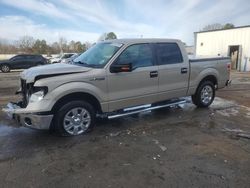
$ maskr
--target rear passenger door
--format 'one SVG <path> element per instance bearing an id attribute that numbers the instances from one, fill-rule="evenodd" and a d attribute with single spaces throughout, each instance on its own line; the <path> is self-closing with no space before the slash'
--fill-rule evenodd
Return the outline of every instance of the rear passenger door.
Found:
<path id="1" fill-rule="evenodd" d="M 189 71 L 189 62 L 185 62 L 180 49 L 177 43 L 156 43 L 155 46 L 155 50 L 157 58 L 158 69 L 159 73 L 159 100 L 165 100 L 170 99 L 174 97 L 179 97 L 186 96 L 187 91 L 188 87 Z"/>
<path id="2" fill-rule="evenodd" d="M 34 66 L 43 65 L 44 64 L 43 59 L 44 58 L 40 55 L 33 55 L 30 60 L 31 62 L 30 66 L 33 67 Z"/>
<path id="3" fill-rule="evenodd" d="M 25 68 L 29 68 L 35 66 L 36 66 L 36 60 L 34 55 L 27 55 L 26 58 L 26 60 L 24 64 L 25 66 Z"/>

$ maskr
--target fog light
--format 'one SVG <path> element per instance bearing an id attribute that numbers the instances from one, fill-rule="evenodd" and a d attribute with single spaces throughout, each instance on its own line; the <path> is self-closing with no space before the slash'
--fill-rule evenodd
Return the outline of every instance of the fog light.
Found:
<path id="1" fill-rule="evenodd" d="M 27 126 L 31 126 L 32 124 L 32 122 L 30 118 L 26 117 L 24 120 L 25 125 Z"/>

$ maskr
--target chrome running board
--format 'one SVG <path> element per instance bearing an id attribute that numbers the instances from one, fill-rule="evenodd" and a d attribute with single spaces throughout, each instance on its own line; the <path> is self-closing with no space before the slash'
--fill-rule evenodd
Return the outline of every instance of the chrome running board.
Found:
<path id="1" fill-rule="evenodd" d="M 123 109 L 124 112 L 132 111 L 140 109 L 143 109 L 151 107 L 151 104 L 146 104 L 148 105 L 144 105 L 132 107 Z"/>
<path id="2" fill-rule="evenodd" d="M 183 104 L 187 102 L 186 100 L 178 100 L 180 101 L 171 102 L 164 104 L 156 106 L 147 105 L 143 105 L 141 106 L 128 108 L 123 110 L 124 111 L 126 112 L 112 115 L 107 115 L 108 119 L 113 119 L 121 117 L 130 115 L 135 114 L 142 113 L 140 112 L 145 112 L 158 109 L 166 107 L 169 107 L 177 105 Z M 137 110 L 139 107 L 142 107 L 142 109 Z M 129 109 L 133 109 L 134 110 L 131 110 Z M 134 109 L 135 109 L 136 109 L 135 111 Z"/>

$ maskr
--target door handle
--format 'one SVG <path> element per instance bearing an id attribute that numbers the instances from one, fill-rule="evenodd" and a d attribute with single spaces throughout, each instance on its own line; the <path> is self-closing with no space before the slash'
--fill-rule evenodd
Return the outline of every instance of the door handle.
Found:
<path id="1" fill-rule="evenodd" d="M 158 71 L 152 71 L 151 70 L 150 75 L 151 78 L 158 77 Z"/>
<path id="2" fill-rule="evenodd" d="M 186 74 L 188 72 L 188 68 L 181 68 L 181 74 Z"/>

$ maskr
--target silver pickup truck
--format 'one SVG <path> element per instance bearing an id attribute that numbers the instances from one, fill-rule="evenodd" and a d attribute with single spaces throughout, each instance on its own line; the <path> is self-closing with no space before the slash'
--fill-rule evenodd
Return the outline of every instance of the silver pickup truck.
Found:
<path id="1" fill-rule="evenodd" d="M 31 68 L 21 73 L 21 88 L 16 92 L 23 96 L 22 101 L 15 103 L 10 103 L 3 109 L 6 113 L 17 121 L 20 125 L 37 129 L 54 129 L 61 135 L 78 135 L 87 132 L 93 128 L 97 117 L 101 117 L 114 118 L 182 103 L 183 101 L 174 99 L 187 96 L 192 96 L 192 100 L 195 105 L 199 107 L 207 107 L 213 102 L 215 95 L 215 90 L 225 87 L 229 83 L 230 67 L 230 58 L 224 58 L 200 59 L 189 60 L 182 41 L 167 39 L 120 39 L 101 42 L 96 44 L 73 61 L 72 64 L 54 64 Z"/>

